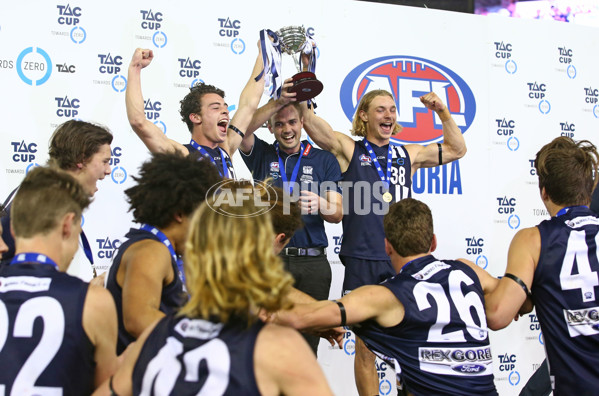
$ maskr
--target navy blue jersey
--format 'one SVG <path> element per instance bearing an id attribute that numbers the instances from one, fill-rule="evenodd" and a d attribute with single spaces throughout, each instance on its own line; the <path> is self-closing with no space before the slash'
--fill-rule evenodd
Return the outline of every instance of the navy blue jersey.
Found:
<path id="1" fill-rule="evenodd" d="M 538 226 L 541 238 L 541 250 L 531 290 L 544 339 L 544 344 L 549 362 L 550 375 L 554 377 L 555 395 L 596 395 L 599 391 L 599 264 L 598 259 L 599 217 L 586 207 L 574 207 L 566 213 L 542 222 Z"/>
<path id="2" fill-rule="evenodd" d="M 158 323 L 149 336 L 141 351 L 133 371 L 133 395 L 204 395 L 245 396 L 260 395 L 254 374 L 254 353 L 256 338 L 264 325 L 260 320 L 248 328 L 247 321 L 234 320 L 225 325 L 204 320 L 167 316 Z"/>
<path id="3" fill-rule="evenodd" d="M 343 175 L 344 216 L 343 221 L 343 237 L 340 255 L 373 260 L 384 260 L 388 259 L 384 246 L 384 239 L 383 218 L 388 212 L 389 207 L 392 203 L 411 196 L 411 164 L 408 152 L 403 146 L 393 146 L 391 180 L 390 192 L 393 198 L 390 203 L 385 202 L 382 197 L 386 189 L 379 175 L 363 142 L 356 140 L 354 151 L 348 169 Z M 389 144 L 381 147 L 370 142 L 385 176 L 386 175 Z M 344 207 L 348 201 L 348 208 Z"/>
<path id="4" fill-rule="evenodd" d="M 233 166 L 231 158 L 225 150 L 218 147 L 212 148 L 202 145 L 201 147 L 209 154 L 210 158 L 205 158 L 209 161 L 213 162 L 216 166 L 218 170 L 221 177 L 226 177 L 230 179 L 236 179 L 236 175 Z M 183 144 L 188 149 L 190 153 L 198 152 L 198 150 L 190 144 Z M 224 153 L 225 164 L 227 168 L 224 172 L 223 170 L 222 155 Z"/>
<path id="5" fill-rule="evenodd" d="M 289 155 L 280 149 L 280 153 L 285 169 L 287 180 L 291 182 L 291 177 L 298 160 L 302 156 L 293 193 L 293 197 L 299 197 L 299 190 L 308 190 L 324 197 L 326 191 L 339 191 L 338 183 L 341 179 L 341 171 L 335 156 L 329 152 L 312 147 L 308 141 L 303 141 L 304 152 Z M 268 144 L 255 136 L 254 146 L 248 156 L 242 153 L 242 157 L 248 168 L 252 173 L 255 180 L 261 181 L 272 177 L 274 186 L 283 188 L 283 182 L 281 177 L 279 159 L 274 144 Z M 301 215 L 305 226 L 296 232 L 289 243 L 288 247 L 328 247 L 328 239 L 325 232 L 324 221 L 318 213 L 309 215 Z"/>
<path id="6" fill-rule="evenodd" d="M 82 395 L 90 394 L 94 388 L 95 363 L 94 358 L 94 348 L 83 328 L 82 321 L 83 307 L 89 285 L 75 277 L 57 271 L 54 266 L 46 264 L 25 264 L 8 265 L 0 271 L 0 385 L 0 393 L 18 395 L 47 394 Z"/>
<path id="7" fill-rule="evenodd" d="M 395 327 L 383 328 L 370 321 L 355 329 L 356 334 L 361 337 L 371 350 L 394 367 L 397 374 L 414 395 L 497 395 L 493 380 L 492 358 L 484 307 L 484 296 L 480 282 L 475 272 L 467 265 L 459 261 L 439 260 L 429 254 L 405 265 L 400 273 L 380 284 L 389 289 L 404 306 L 405 314 L 403 321 Z"/>
<path id="8" fill-rule="evenodd" d="M 126 235 L 127 240 L 120 245 L 112 263 L 107 278 L 106 287 L 110 292 L 114 298 L 117 309 L 119 330 L 117 346 L 117 354 L 122 353 L 131 342 L 136 341 L 134 337 L 126 331 L 123 318 L 123 305 L 122 288 L 117 282 L 116 278 L 122 257 L 128 247 L 135 243 L 143 240 L 150 239 L 160 242 L 159 238 L 150 232 L 131 228 Z M 178 274 L 178 268 L 175 260 L 171 258 L 171 264 L 174 275 L 174 280 L 162 289 L 160 307 L 160 311 L 168 314 L 173 312 L 184 304 L 186 300 L 185 294 L 183 290 L 183 284 Z"/>

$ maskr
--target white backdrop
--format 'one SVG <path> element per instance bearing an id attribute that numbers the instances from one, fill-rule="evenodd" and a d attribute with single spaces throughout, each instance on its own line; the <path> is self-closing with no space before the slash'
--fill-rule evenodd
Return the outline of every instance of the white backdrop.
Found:
<path id="1" fill-rule="evenodd" d="M 153 64 L 141 73 L 148 118 L 154 120 L 169 137 L 187 144 L 190 134 L 178 115 L 179 101 L 196 78 L 224 89 L 233 112 L 257 52 L 256 43 L 260 29 L 304 24 L 314 36 L 320 48 L 316 74 L 326 87 L 317 100 L 319 113 L 339 131 L 349 132 L 350 115 L 363 91 L 381 87 L 393 91 L 398 98 L 398 119 L 406 128 L 400 140 L 425 143 L 440 141 L 440 128 L 413 98 L 433 88 L 446 102 L 463 130 L 469 153 L 457 163 L 418 172 L 414 180 L 416 196 L 431 205 L 440 246 L 436 254 L 440 258 L 466 257 L 496 275 L 503 274 L 509 242 L 518 229 L 535 225 L 548 216 L 539 197 L 532 161 L 539 148 L 560 134 L 595 141 L 599 122 L 597 29 L 549 21 L 507 19 L 353 1 L 223 1 L 217 4 L 190 0 L 129 2 L 105 1 L 50 2 L 42 0 L 0 3 L 0 108 L 5 127 L 0 137 L 0 196 L 7 196 L 33 165 L 46 163 L 48 138 L 57 125 L 71 118 L 103 123 L 114 132 L 112 175 L 101 182 L 93 204 L 85 214 L 85 227 L 100 273 L 109 267 L 114 247 L 118 246 L 132 222 L 123 194 L 140 164 L 150 155 L 128 125 L 124 102 L 128 62 L 136 47 L 152 48 L 156 54 Z M 497 388 L 502 395 L 516 394 L 543 358 L 542 337 L 535 315 L 530 315 L 491 336 Z M 353 335 L 348 334 L 343 351 L 320 344 L 319 360 L 337 395 L 353 395 Z M 343 269 L 336 257 L 342 234 L 340 225 L 328 227 L 330 246 L 328 251 L 334 274 L 331 298 L 340 296 Z M 380 364 L 381 395 L 394 394 L 392 373 Z M 233 160 L 240 175 L 250 177 L 238 153 Z M 289 57 L 285 57 L 284 76 L 296 73 Z M 267 130 L 258 131 L 260 137 L 272 139 Z"/>

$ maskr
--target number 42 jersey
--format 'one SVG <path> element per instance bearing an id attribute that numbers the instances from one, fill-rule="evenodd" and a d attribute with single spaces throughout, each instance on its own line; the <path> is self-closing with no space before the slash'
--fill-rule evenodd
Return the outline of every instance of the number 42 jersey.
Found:
<path id="1" fill-rule="evenodd" d="M 396 326 L 384 328 L 369 320 L 354 330 L 371 350 L 394 368 L 397 375 L 410 393 L 417 395 L 498 395 L 494 383 L 491 352 L 484 306 L 484 295 L 477 275 L 469 266 L 459 261 L 437 259 L 430 254 L 416 259 L 406 264 L 400 273 L 379 284 L 389 289 L 404 306 L 404 319 Z"/>
<path id="2" fill-rule="evenodd" d="M 248 327 L 246 320 L 234 319 L 225 324 L 199 319 L 169 315 L 160 321 L 152 331 L 144 344 L 134 368 L 133 377 L 133 395 L 219 395 L 230 396 L 239 395 L 256 396 L 260 395 L 254 374 L 254 349 L 257 336 L 264 325 L 260 320 Z"/>

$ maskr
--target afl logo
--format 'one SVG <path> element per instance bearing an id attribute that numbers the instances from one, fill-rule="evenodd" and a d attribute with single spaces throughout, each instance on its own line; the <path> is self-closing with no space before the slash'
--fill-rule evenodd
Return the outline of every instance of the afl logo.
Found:
<path id="1" fill-rule="evenodd" d="M 343 81 L 340 92 L 340 102 L 345 115 L 352 120 L 359 102 L 363 95 L 371 90 L 382 89 L 391 92 L 395 99 L 397 110 L 397 120 L 403 127 L 401 132 L 392 136 L 392 140 L 401 144 L 434 142 L 442 139 L 442 125 L 440 119 L 420 102 L 419 97 L 429 92 L 435 92 L 446 105 L 463 133 L 469 128 L 475 117 L 476 105 L 473 93 L 463 79 L 451 70 L 437 63 L 421 58 L 396 55 L 377 58 L 363 63 L 351 71 Z"/>

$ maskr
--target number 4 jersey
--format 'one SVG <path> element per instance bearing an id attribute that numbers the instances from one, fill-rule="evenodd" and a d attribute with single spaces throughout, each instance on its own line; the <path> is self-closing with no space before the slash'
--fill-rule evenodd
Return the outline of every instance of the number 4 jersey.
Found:
<path id="1" fill-rule="evenodd" d="M 57 271 L 51 264 L 24 264 L 9 265 L 0 271 L 0 395 L 80 395 L 89 394 L 93 391 L 95 364 L 93 358 L 94 348 L 83 328 L 82 321 L 83 306 L 88 289 L 88 284 L 75 277 Z"/>
<path id="2" fill-rule="evenodd" d="M 380 284 L 390 290 L 403 305 L 405 312 L 403 321 L 394 327 L 382 328 L 371 321 L 354 330 L 372 351 L 395 368 L 396 373 L 413 395 L 498 395 L 494 383 L 492 359 L 484 307 L 484 295 L 477 274 L 467 265 L 459 261 L 439 260 L 430 255 L 413 260 L 405 265 L 399 274 Z"/>
<path id="3" fill-rule="evenodd" d="M 246 320 L 233 319 L 226 325 L 205 320 L 168 315 L 159 322 L 149 335 L 140 353 L 133 372 L 133 395 L 140 395 L 230 395 L 260 395 L 254 373 L 254 349 L 257 336 L 264 325 L 260 320 L 248 327 Z"/>
<path id="4" fill-rule="evenodd" d="M 596 395 L 599 391 L 599 286 L 598 244 L 599 240 L 599 218 L 587 208 L 581 206 L 570 208 L 566 213 L 542 222 L 538 225 L 541 238 L 541 250 L 531 290 L 544 339 L 544 344 L 549 362 L 550 374 L 554 380 L 555 395 Z"/>

